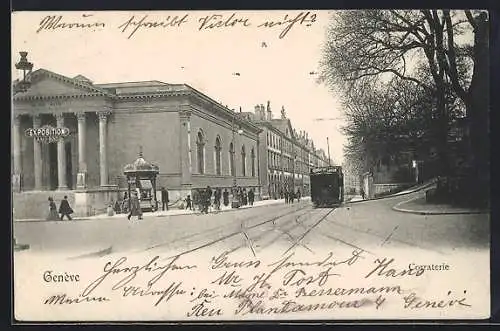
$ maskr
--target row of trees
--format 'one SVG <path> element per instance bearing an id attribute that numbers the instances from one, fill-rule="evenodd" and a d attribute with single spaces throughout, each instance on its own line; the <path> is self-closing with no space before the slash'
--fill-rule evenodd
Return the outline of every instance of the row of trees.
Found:
<path id="1" fill-rule="evenodd" d="M 450 158 L 448 144 L 450 127 L 458 117 L 465 117 L 468 126 L 467 179 L 475 178 L 475 183 L 465 180 L 462 189 L 472 190 L 478 187 L 484 188 L 482 196 L 488 196 L 489 172 L 489 125 L 488 121 L 489 99 L 489 20 L 486 12 L 466 10 L 351 10 L 334 13 L 329 29 L 321 69 L 321 79 L 329 85 L 336 94 L 342 96 L 347 123 L 345 130 L 349 142 L 345 152 L 347 160 L 359 166 L 359 171 L 369 171 L 378 160 L 385 158 L 398 159 L 402 152 L 412 151 L 422 160 L 429 160 L 435 150 L 437 160 L 434 175 L 449 179 L 457 170 Z M 443 191 L 449 192 L 449 187 L 442 185 Z"/>

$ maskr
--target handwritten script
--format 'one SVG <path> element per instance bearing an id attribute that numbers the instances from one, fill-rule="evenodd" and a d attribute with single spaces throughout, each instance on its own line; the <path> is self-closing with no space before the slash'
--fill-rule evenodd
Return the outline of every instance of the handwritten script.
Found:
<path id="1" fill-rule="evenodd" d="M 165 259 L 160 256 L 155 256 L 140 263 L 133 262 L 126 256 L 105 262 L 97 276 L 89 280 L 82 280 L 73 286 L 82 286 L 79 293 L 73 296 L 64 292 L 57 292 L 41 299 L 45 306 L 108 305 L 124 300 L 129 300 L 131 305 L 150 305 L 155 308 L 181 309 L 184 318 L 215 318 L 245 316 L 249 317 L 304 313 L 338 310 L 371 309 L 375 311 L 396 305 L 404 310 L 441 309 L 466 309 L 471 307 L 465 289 L 456 290 L 448 289 L 431 296 L 421 296 L 415 288 L 406 288 L 402 285 L 405 279 L 417 279 L 425 274 L 425 270 L 408 268 L 408 263 L 399 263 L 394 258 L 384 257 L 375 258 L 367 256 L 363 250 L 356 249 L 346 256 L 337 256 L 331 251 L 316 259 L 301 260 L 293 253 L 268 261 L 257 259 L 239 259 L 224 251 L 202 264 L 194 264 L 179 256 Z M 355 286 L 349 281 L 354 272 L 365 283 Z"/>
<path id="2" fill-rule="evenodd" d="M 290 14 L 277 15 L 273 18 L 263 18 L 268 14 L 257 17 L 255 15 L 249 16 L 236 12 L 228 13 L 220 13 L 200 14 L 186 13 L 174 15 L 159 15 L 147 14 L 131 15 L 117 25 L 98 18 L 92 14 L 85 14 L 78 18 L 67 18 L 63 15 L 47 15 L 40 20 L 36 29 L 36 33 L 42 33 L 62 31 L 74 31 L 81 32 L 82 30 L 92 32 L 102 31 L 106 29 L 114 29 L 125 35 L 127 39 L 133 38 L 139 31 L 162 30 L 168 31 L 173 29 L 192 28 L 196 31 L 213 31 L 242 28 L 246 29 L 251 28 L 273 30 L 277 30 L 279 39 L 285 38 L 292 29 L 300 27 L 305 28 L 312 26 L 317 20 L 317 15 L 310 11 L 303 11 L 298 13 Z"/>

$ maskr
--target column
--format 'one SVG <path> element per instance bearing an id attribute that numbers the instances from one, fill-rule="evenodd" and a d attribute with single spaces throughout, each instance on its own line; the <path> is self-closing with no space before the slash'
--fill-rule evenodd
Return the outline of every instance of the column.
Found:
<path id="1" fill-rule="evenodd" d="M 188 111 L 179 111 L 180 127 L 180 137 L 179 135 L 180 143 L 180 155 L 181 177 L 181 185 L 186 186 L 191 185 L 191 179 L 190 144 L 190 117 L 191 113 Z"/>
<path id="2" fill-rule="evenodd" d="M 67 190 L 68 188 L 66 184 L 66 164 L 65 145 L 64 138 L 61 137 L 57 143 L 58 179 L 58 190 Z M 62 113 L 56 115 L 57 127 L 62 128 L 64 127 L 64 116 Z"/>
<path id="3" fill-rule="evenodd" d="M 12 187 L 15 192 L 19 192 L 21 189 L 21 175 L 22 171 L 21 166 L 21 120 L 20 115 L 16 115 L 13 120 L 13 126 L 12 130 L 13 138 L 12 136 L 13 144 L 13 170 Z"/>
<path id="4" fill-rule="evenodd" d="M 42 161 L 41 143 L 33 138 L 34 173 L 35 179 L 35 190 L 42 190 Z M 41 120 L 40 115 L 33 115 L 33 129 L 39 128 L 41 124 Z"/>
<path id="5" fill-rule="evenodd" d="M 86 176 L 87 172 L 86 157 L 86 113 L 76 113 L 77 118 L 78 122 L 78 163 L 77 186 L 78 189 L 82 189 L 86 188 Z"/>
<path id="6" fill-rule="evenodd" d="M 110 112 L 105 111 L 97 113 L 99 118 L 99 134 L 100 170 L 100 186 L 104 186 L 108 185 L 108 175 L 107 152 L 107 119 L 110 113 Z"/>

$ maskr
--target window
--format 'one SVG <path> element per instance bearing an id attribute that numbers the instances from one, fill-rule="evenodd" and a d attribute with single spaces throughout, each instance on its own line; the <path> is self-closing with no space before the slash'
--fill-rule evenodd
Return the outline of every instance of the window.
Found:
<path id="1" fill-rule="evenodd" d="M 246 154 L 245 147 L 243 144 L 241 151 L 241 159 L 242 165 L 241 163 L 242 171 L 242 176 L 246 176 Z"/>
<path id="2" fill-rule="evenodd" d="M 217 175 L 221 175 L 221 149 L 222 151 L 221 141 L 219 136 L 217 136 L 215 143 L 215 167 L 216 173 Z"/>
<path id="3" fill-rule="evenodd" d="M 252 148 L 251 153 L 251 176 L 254 177 L 255 177 L 255 153 L 254 148 Z"/>
<path id="4" fill-rule="evenodd" d="M 231 142 L 229 146 L 229 164 L 230 172 L 231 176 L 235 176 L 234 159 L 234 146 L 232 142 Z"/>
<path id="5" fill-rule="evenodd" d="M 205 162 L 204 158 L 205 150 L 205 144 L 203 132 L 200 130 L 197 135 L 197 142 L 196 140 L 197 147 L 197 151 L 198 169 L 198 173 L 203 174 L 204 174 Z"/>

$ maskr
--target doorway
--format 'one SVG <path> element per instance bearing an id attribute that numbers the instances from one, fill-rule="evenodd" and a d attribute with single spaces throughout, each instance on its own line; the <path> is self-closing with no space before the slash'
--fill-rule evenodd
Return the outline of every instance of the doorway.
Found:
<path id="1" fill-rule="evenodd" d="M 57 156 L 57 144 L 53 143 L 49 143 L 51 144 L 48 144 L 49 158 L 49 189 L 51 190 L 55 190 L 57 189 L 58 179 Z"/>

